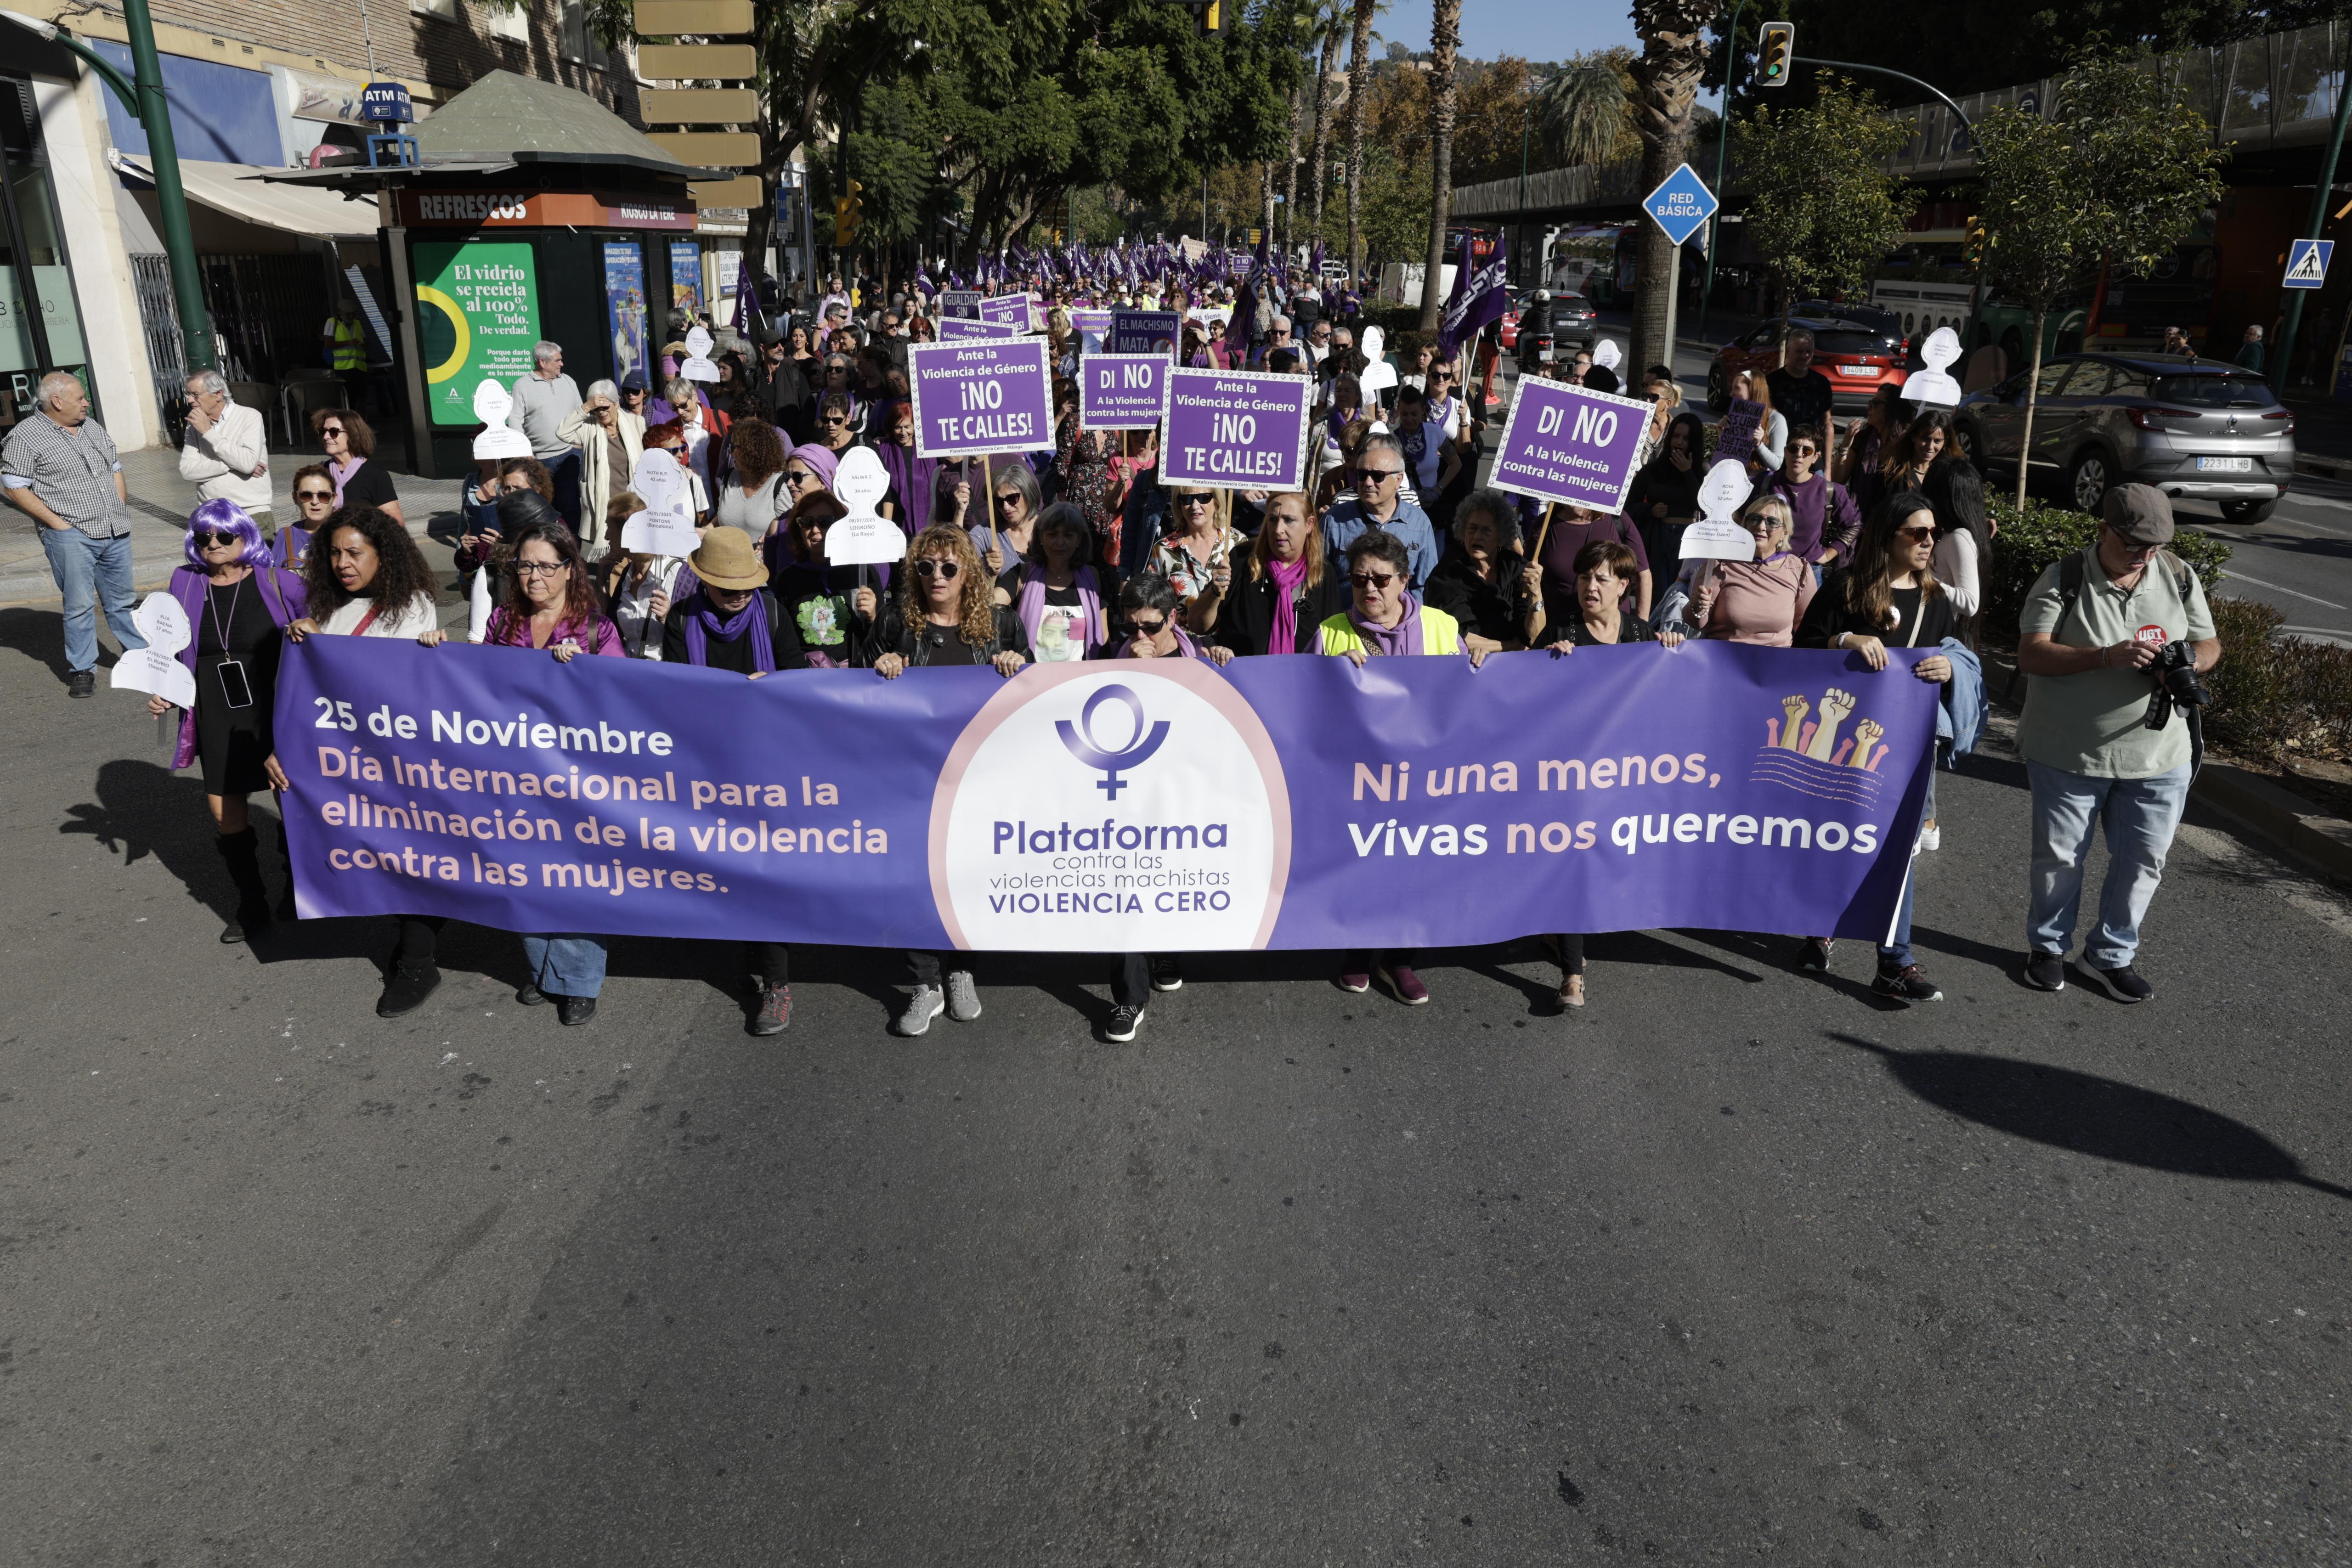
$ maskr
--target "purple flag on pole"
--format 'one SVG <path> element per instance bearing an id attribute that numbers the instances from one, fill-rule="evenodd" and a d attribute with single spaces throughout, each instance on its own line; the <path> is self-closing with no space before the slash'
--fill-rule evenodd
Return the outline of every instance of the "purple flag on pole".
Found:
<path id="1" fill-rule="evenodd" d="M 1438 344 L 1441 356 L 1452 359 L 1462 343 L 1474 338 L 1490 322 L 1502 317 L 1507 306 L 1507 239 L 1498 233 L 1492 256 L 1485 267 L 1472 271 L 1472 235 L 1465 231 L 1454 289 L 1448 299 L 1442 322 Z M 1434 280 L 1425 280 L 1425 287 Z"/>

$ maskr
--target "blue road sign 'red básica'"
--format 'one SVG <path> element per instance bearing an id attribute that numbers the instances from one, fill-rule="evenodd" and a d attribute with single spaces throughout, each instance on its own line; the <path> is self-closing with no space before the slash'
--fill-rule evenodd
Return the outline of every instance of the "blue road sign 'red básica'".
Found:
<path id="1" fill-rule="evenodd" d="M 1643 201 L 1643 208 L 1675 245 L 1683 245 L 1718 210 L 1719 201 L 1686 162 Z"/>
<path id="2" fill-rule="evenodd" d="M 2283 284 L 2287 288 L 2317 289 L 2323 287 L 2335 241 L 2299 238 L 2291 242 Z"/>

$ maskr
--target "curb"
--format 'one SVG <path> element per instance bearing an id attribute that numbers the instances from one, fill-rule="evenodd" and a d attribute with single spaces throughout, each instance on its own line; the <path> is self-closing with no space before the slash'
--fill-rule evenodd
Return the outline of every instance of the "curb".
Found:
<path id="1" fill-rule="evenodd" d="M 2191 789 L 2192 798 L 2221 811 L 2317 868 L 2338 884 L 2352 886 L 2352 823 L 2322 810 L 2301 797 L 2257 775 L 2232 765 L 2209 762 L 2200 773 Z"/>
<path id="2" fill-rule="evenodd" d="M 2339 480 L 2352 478 L 2352 458 L 2340 459 L 2322 456 L 2308 456 L 2298 454 L 2294 471 L 2299 476 Z"/>

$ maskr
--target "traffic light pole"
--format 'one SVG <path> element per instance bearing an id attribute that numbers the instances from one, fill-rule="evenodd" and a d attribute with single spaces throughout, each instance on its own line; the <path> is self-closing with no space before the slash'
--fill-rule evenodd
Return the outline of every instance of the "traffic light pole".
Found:
<path id="1" fill-rule="evenodd" d="M 2347 111 L 2352 111 L 2352 41 L 2347 42 L 2347 70 L 2338 75 L 2338 97 L 2331 136 L 2315 192 L 2305 237 L 2316 241 L 2322 236 L 2336 172 L 2347 128 Z M 2305 299 L 2311 289 L 2293 289 L 2268 380 L 2274 390 L 2284 393 L 2294 347 L 2298 337 Z"/>
<path id="2" fill-rule="evenodd" d="M 1732 75 L 1738 22 L 1746 0 L 1738 0 L 1726 31 L 1724 80 L 1722 111 L 1718 117 L 1718 155 L 1714 191 L 1717 200 L 1717 211 L 1710 218 L 1697 336 L 1704 341 L 1711 303 L 1713 277 L 1719 246 L 1722 218 L 1722 195 L 1725 189 L 1733 95 Z"/>

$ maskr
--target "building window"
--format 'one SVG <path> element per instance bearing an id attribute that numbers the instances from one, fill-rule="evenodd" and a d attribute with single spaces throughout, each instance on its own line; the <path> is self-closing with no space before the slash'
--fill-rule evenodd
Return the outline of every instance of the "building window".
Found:
<path id="1" fill-rule="evenodd" d="M 530 11 L 527 2 L 502 6 L 481 0 L 469 0 L 469 6 L 488 37 L 527 43 L 530 37 Z"/>
<path id="2" fill-rule="evenodd" d="M 583 63 L 601 63 L 591 59 L 588 31 L 584 11 L 584 0 L 562 0 L 561 50 L 564 58 Z"/>
<path id="3" fill-rule="evenodd" d="M 457 17 L 457 0 L 408 0 L 413 14 L 433 16 L 445 20 L 455 21 Z"/>

